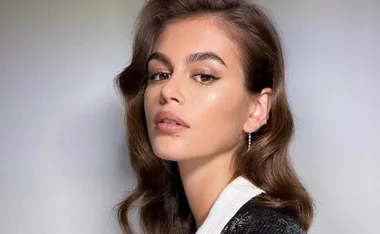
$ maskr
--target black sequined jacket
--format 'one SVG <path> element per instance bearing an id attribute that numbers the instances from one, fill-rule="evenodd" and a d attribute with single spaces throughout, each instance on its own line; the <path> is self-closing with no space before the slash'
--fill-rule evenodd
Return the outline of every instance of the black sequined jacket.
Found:
<path id="1" fill-rule="evenodd" d="M 238 211 L 227 224 L 222 231 L 221 234 L 306 234 L 299 224 L 296 219 L 291 216 L 285 214 L 273 208 L 262 207 L 254 204 L 254 198 L 252 198 L 241 207 Z"/>

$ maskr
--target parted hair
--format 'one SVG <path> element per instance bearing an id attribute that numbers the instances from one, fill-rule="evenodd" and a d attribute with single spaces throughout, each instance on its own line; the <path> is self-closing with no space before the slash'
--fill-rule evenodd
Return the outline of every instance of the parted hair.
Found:
<path id="1" fill-rule="evenodd" d="M 212 16 L 216 18 L 222 28 L 232 40 L 238 45 L 241 64 L 244 70 L 246 88 L 247 92 L 256 93 L 267 87 L 272 89 L 272 103 L 267 124 L 263 126 L 252 135 L 252 146 L 248 152 L 246 142 L 242 142 L 234 157 L 235 176 L 243 175 L 258 187 L 265 191 L 265 195 L 261 195 L 255 200 L 258 205 L 277 208 L 295 217 L 304 230 L 309 230 L 313 217 L 313 206 L 311 198 L 297 176 L 289 160 L 288 150 L 294 129 L 294 125 L 285 90 L 284 67 L 284 61 L 280 38 L 273 24 L 262 8 L 248 0 L 150 0 L 145 3 L 139 15 L 135 29 L 132 58 L 130 64 L 116 77 L 116 84 L 121 92 L 124 100 L 130 162 L 137 178 L 136 186 L 118 206 L 118 220 L 124 233 L 132 233 L 132 229 L 128 215 L 132 208 L 139 208 L 140 224 L 144 233 L 151 234 L 188 234 L 196 232 L 195 221 L 190 209 L 179 174 L 176 162 L 169 161 L 158 158 L 153 151 L 149 140 L 144 112 L 144 93 L 148 81 L 147 74 L 147 60 L 151 54 L 155 42 L 166 25 L 176 20 L 181 20 L 189 17 Z"/>

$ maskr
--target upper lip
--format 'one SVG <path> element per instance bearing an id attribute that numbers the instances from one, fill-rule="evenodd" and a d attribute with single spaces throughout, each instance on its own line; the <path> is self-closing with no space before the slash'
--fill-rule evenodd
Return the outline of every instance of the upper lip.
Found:
<path id="1" fill-rule="evenodd" d="M 186 122 L 176 115 L 168 111 L 159 111 L 156 115 L 154 120 L 156 125 L 157 124 L 163 122 L 165 120 L 172 120 L 176 122 L 178 124 L 189 128 L 189 126 Z"/>

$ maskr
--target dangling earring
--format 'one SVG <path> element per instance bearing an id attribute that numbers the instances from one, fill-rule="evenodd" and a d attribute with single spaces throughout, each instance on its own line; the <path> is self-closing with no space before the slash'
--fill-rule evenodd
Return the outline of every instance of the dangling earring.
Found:
<path id="1" fill-rule="evenodd" d="M 248 136 L 248 148 L 247 150 L 248 152 L 251 148 L 252 144 L 251 133 L 249 133 Z M 254 132 L 255 132 L 261 127 L 258 126 Z"/>
<path id="2" fill-rule="evenodd" d="M 248 136 L 248 150 L 246 151 L 249 151 L 251 147 L 252 142 L 251 141 L 251 133 L 249 133 Z"/>

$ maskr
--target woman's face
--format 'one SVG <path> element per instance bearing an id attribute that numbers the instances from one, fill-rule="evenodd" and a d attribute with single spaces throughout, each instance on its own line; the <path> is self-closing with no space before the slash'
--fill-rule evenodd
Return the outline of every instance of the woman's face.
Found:
<path id="1" fill-rule="evenodd" d="M 153 54 L 148 62 L 149 81 L 144 96 L 144 105 L 148 131 L 152 149 L 159 158 L 175 161 L 225 154 L 233 151 L 239 142 L 246 141 L 246 134 L 242 129 L 249 115 L 249 106 L 250 96 L 245 89 L 243 69 L 240 60 L 237 46 L 218 25 L 214 17 L 199 17 L 172 22 L 168 24 L 154 45 Z M 185 122 L 186 127 L 178 125 L 179 121 L 173 122 L 164 120 L 174 118 L 166 113 L 174 114 Z M 161 121 L 157 125 L 156 121 Z"/>

